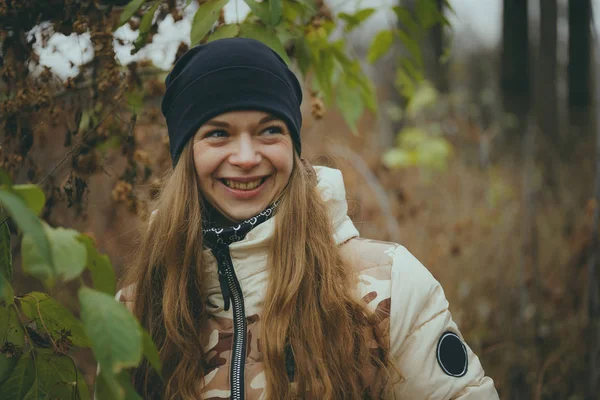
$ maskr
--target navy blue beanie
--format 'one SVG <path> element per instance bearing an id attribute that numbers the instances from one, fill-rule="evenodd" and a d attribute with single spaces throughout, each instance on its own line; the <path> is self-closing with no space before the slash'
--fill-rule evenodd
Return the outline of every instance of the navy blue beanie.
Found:
<path id="1" fill-rule="evenodd" d="M 270 113 L 287 123 L 297 154 L 301 152 L 300 134 L 302 119 L 300 108 L 302 97 L 301 87 L 296 77 L 279 55 L 266 45 L 256 40 L 244 38 L 230 38 L 218 40 L 191 48 L 179 59 L 166 79 L 166 91 L 162 101 L 161 110 L 166 119 L 170 143 L 170 151 L 173 167 L 177 164 L 180 155 L 187 142 L 192 138 L 202 124 L 221 113 L 238 110 L 257 110 Z"/>

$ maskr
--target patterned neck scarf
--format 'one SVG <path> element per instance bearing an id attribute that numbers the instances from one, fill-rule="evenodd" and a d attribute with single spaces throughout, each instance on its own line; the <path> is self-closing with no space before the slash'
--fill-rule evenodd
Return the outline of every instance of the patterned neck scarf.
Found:
<path id="1" fill-rule="evenodd" d="M 257 215 L 246 220 L 236 225 L 224 228 L 218 227 L 209 227 L 211 222 L 203 216 L 202 220 L 203 230 L 202 228 L 204 242 L 206 247 L 213 249 L 220 245 L 221 246 L 228 246 L 233 243 L 242 240 L 251 230 L 269 219 L 274 215 L 278 202 L 277 201 Z"/>

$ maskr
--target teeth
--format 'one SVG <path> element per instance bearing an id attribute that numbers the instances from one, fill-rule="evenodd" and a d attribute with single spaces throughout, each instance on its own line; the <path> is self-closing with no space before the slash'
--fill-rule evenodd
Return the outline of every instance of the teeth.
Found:
<path id="1" fill-rule="evenodd" d="M 255 181 L 247 182 L 241 182 L 225 179 L 222 181 L 226 184 L 225 185 L 231 188 L 239 190 L 251 190 L 256 188 L 257 187 L 262 183 L 262 179 L 259 179 Z"/>

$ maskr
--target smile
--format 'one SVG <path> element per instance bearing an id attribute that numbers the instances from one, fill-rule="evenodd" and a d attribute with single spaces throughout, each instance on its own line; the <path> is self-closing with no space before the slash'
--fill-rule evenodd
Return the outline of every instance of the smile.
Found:
<path id="1" fill-rule="evenodd" d="M 268 176 L 261 178 L 256 180 L 244 182 L 235 180 L 227 179 L 220 179 L 221 182 L 226 186 L 232 189 L 239 190 L 249 191 L 255 189 L 265 182 Z"/>

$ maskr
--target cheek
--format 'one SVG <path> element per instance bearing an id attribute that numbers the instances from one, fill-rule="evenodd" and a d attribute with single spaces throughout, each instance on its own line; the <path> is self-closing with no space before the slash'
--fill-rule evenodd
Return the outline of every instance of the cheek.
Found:
<path id="1" fill-rule="evenodd" d="M 220 163 L 219 159 L 222 158 L 219 153 L 219 152 L 214 149 L 209 148 L 201 143 L 196 143 L 193 148 L 194 164 L 195 169 L 199 177 L 210 175 L 217 168 Z"/>
<path id="2" fill-rule="evenodd" d="M 277 169 L 287 180 L 291 174 L 293 167 L 294 162 L 293 155 L 293 148 L 286 146 L 281 146 L 277 151 L 273 153 L 272 157 L 273 163 Z"/>

